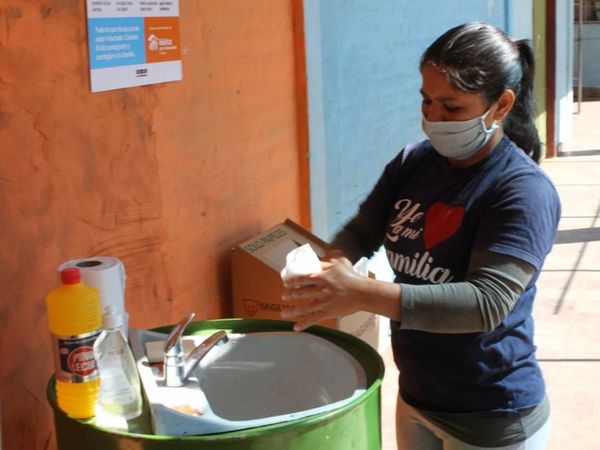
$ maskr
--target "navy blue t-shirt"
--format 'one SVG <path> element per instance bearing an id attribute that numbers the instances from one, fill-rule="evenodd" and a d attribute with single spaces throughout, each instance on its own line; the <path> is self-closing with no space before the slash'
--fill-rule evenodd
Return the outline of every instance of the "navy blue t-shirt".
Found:
<path id="1" fill-rule="evenodd" d="M 544 261 L 553 244 L 560 215 L 560 202 L 552 182 L 526 154 L 507 138 L 503 139 L 487 158 L 468 168 L 454 168 L 425 141 L 408 151 L 404 150 L 386 166 L 385 171 L 372 192 L 361 206 L 361 213 L 378 223 L 387 225 L 383 243 L 390 263 L 396 275 L 396 282 L 412 284 L 432 284 L 464 281 L 471 253 L 475 249 L 487 250 L 518 258 L 534 266 L 537 272 L 506 318 L 493 332 L 448 334 L 402 329 L 401 323 L 392 323 L 392 340 L 395 358 L 400 371 L 400 392 L 409 404 L 427 410 L 449 412 L 512 411 L 537 405 L 543 400 L 545 389 L 543 378 L 535 357 L 534 326 L 531 314 L 536 290 L 535 284 Z"/>

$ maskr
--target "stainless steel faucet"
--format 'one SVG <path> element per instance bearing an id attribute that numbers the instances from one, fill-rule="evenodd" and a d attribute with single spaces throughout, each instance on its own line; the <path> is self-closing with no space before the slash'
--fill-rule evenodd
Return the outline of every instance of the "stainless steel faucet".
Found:
<path id="1" fill-rule="evenodd" d="M 185 329 L 195 316 L 193 312 L 181 320 L 171 331 L 165 343 L 163 351 L 164 359 L 164 373 L 166 386 L 173 387 L 177 387 L 184 386 L 191 373 L 202 359 L 216 344 L 228 342 L 228 337 L 224 331 L 218 331 L 212 335 L 200 344 L 185 358 L 184 356 L 181 338 Z"/>

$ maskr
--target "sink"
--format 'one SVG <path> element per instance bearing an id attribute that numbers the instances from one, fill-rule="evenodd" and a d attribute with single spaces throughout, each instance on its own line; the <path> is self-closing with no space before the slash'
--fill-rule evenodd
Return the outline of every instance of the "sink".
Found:
<path id="1" fill-rule="evenodd" d="M 144 392 L 150 408 L 154 434 L 176 436 L 209 434 L 250 428 L 289 421 L 314 415 L 340 408 L 363 394 L 367 388 L 367 378 L 364 370 L 357 360 L 342 348 L 327 340 L 314 334 L 288 331 L 271 331 L 242 334 L 228 334 L 229 341 L 211 348 L 183 387 L 169 387 L 165 385 L 160 363 L 152 364 L 154 357 L 149 358 L 148 347 L 166 339 L 167 334 L 139 329 L 130 329 L 130 343 L 137 363 Z M 209 335 L 188 335 L 198 344 Z"/>

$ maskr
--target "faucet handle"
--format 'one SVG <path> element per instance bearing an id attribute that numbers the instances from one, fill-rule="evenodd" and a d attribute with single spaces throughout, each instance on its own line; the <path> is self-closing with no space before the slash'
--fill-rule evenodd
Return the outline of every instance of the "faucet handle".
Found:
<path id="1" fill-rule="evenodd" d="M 193 349 L 189 354 L 188 358 L 193 359 L 202 359 L 206 353 L 216 345 L 220 343 L 227 343 L 229 340 L 226 332 L 221 330 L 214 333 Z"/>
<path id="2" fill-rule="evenodd" d="M 163 350 L 165 354 L 170 353 L 173 348 L 175 348 L 175 353 L 182 353 L 181 341 L 181 337 L 185 329 L 195 316 L 195 313 L 191 312 L 185 317 L 172 329 L 165 342 Z"/>

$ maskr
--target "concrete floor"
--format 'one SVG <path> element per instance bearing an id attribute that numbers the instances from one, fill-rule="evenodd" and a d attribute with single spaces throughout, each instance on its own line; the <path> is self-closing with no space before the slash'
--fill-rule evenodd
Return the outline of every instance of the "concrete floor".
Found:
<path id="1" fill-rule="evenodd" d="M 572 133 L 568 141 L 564 143 L 564 147 L 561 154 L 567 156 L 571 156 L 571 152 L 578 152 L 572 154 L 576 157 L 586 153 L 594 154 L 594 152 L 600 150 L 600 101 L 583 101 L 581 104 L 581 110 L 578 114 L 573 114 L 573 124 Z M 572 111 L 577 111 L 577 103 L 575 103 Z"/>
<path id="2" fill-rule="evenodd" d="M 534 309 L 536 324 L 536 341 L 540 363 L 546 379 L 551 406 L 552 431 L 548 450 L 600 450 L 600 344 L 600 102 L 583 102 L 582 114 L 574 115 L 574 136 L 565 147 L 566 155 L 544 161 L 542 167 L 554 181 L 562 201 L 562 216 L 555 246 L 547 259 L 538 283 L 538 294 Z M 391 350 L 387 349 L 383 354 L 386 365 L 386 373 L 382 389 L 382 434 L 384 450 L 396 450 L 394 418 L 398 373 L 393 362 Z"/>

